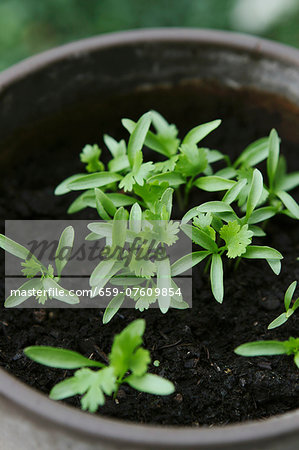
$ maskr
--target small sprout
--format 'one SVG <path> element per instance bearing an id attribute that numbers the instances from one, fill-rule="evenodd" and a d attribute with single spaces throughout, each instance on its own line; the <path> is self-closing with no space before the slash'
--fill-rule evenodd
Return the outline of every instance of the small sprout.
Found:
<path id="1" fill-rule="evenodd" d="M 280 315 L 269 324 L 268 329 L 273 329 L 278 327 L 285 323 L 293 314 L 299 306 L 299 296 L 295 301 L 294 299 L 292 307 L 291 305 L 291 301 L 292 303 L 294 293 L 297 285 L 297 281 L 293 281 L 295 282 L 291 283 L 286 292 L 284 298 L 285 312 Z"/>
<path id="2" fill-rule="evenodd" d="M 81 162 L 86 163 L 86 168 L 87 172 L 91 173 L 100 171 L 99 172 L 104 170 L 104 165 L 100 160 L 101 151 L 99 147 L 95 144 L 93 146 L 89 145 L 86 145 L 83 149 L 81 155 L 80 153 L 80 158 Z"/>
<path id="3" fill-rule="evenodd" d="M 188 211 L 183 218 L 181 228 L 184 233 L 196 244 L 204 249 L 203 251 L 194 253 L 201 253 L 203 257 L 199 262 L 208 257 L 209 259 L 206 267 L 210 267 L 210 275 L 211 287 L 214 297 L 219 303 L 223 302 L 224 295 L 223 266 L 223 260 L 224 253 L 230 259 L 240 258 L 251 259 L 265 259 L 276 274 L 280 273 L 280 261 L 283 257 L 278 251 L 270 247 L 252 245 L 252 240 L 255 234 L 260 235 L 258 227 L 251 228 L 257 219 L 252 218 L 255 212 L 260 210 L 255 210 L 261 191 L 261 185 L 262 179 L 258 169 L 249 192 L 247 211 L 245 217 L 239 218 L 231 206 L 224 201 L 213 201 L 205 203 Z M 193 225 L 185 223 L 193 219 Z"/>
<path id="4" fill-rule="evenodd" d="M 119 388 L 122 383 L 126 383 L 135 389 L 144 392 L 157 395 L 171 395 L 175 389 L 173 383 L 164 378 L 147 372 L 151 360 L 149 351 L 142 347 L 145 324 L 145 320 L 139 319 L 131 323 L 119 334 L 115 336 L 109 357 L 109 366 L 87 358 L 74 351 L 44 346 L 35 346 L 27 347 L 24 351 L 25 355 L 34 361 L 49 367 L 64 369 L 78 369 L 73 376 L 64 380 L 53 387 L 50 393 L 50 398 L 54 400 L 60 400 L 77 395 L 81 395 L 81 408 L 90 412 L 96 412 L 99 406 L 105 405 L 105 395 L 116 397 Z M 92 370 L 88 367 L 100 368 L 98 370 Z"/>
<path id="5" fill-rule="evenodd" d="M 160 361 L 159 360 L 155 360 L 153 363 L 153 364 L 155 367 L 159 367 L 160 365 Z"/>
<path id="6" fill-rule="evenodd" d="M 75 304 L 79 303 L 79 299 L 76 295 L 61 287 L 58 283 L 61 277 L 61 274 L 71 255 L 74 239 L 74 230 L 72 226 L 67 226 L 61 234 L 55 254 L 55 263 L 57 276 L 54 275 L 54 267 L 50 264 L 47 268 L 26 248 L 5 236 L 0 233 L 0 247 L 9 253 L 23 260 L 21 263 L 22 268 L 21 270 L 24 276 L 29 279 L 21 286 L 13 291 L 10 296 L 6 299 L 4 306 L 8 308 L 15 307 L 21 304 L 30 297 L 35 296 L 39 304 L 44 304 L 48 298 L 54 298 L 60 301 L 70 304 Z M 40 274 L 38 278 L 35 277 Z"/>
<path id="7" fill-rule="evenodd" d="M 277 341 L 273 340 L 265 341 L 259 341 L 247 343 L 241 345 L 234 350 L 237 355 L 249 357 L 257 356 L 280 355 L 284 354 L 289 355 L 294 355 L 294 362 L 299 369 L 299 338 L 294 338 L 290 337 L 288 341 Z"/>

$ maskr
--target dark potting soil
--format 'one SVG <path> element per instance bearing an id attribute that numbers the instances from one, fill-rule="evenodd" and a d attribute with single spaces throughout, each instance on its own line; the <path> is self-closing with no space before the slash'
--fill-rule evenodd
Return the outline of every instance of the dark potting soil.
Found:
<path id="1" fill-rule="evenodd" d="M 224 424 L 262 418 L 292 410 L 299 406 L 299 394 L 298 371 L 291 357 L 285 356 L 246 358 L 235 355 L 233 351 L 239 344 L 260 339 L 285 339 L 298 336 L 299 315 L 295 313 L 286 324 L 275 330 L 267 331 L 267 324 L 283 311 L 283 295 L 290 282 L 299 279 L 299 254 L 298 223 L 285 217 L 279 217 L 269 224 L 267 238 L 263 238 L 263 243 L 277 248 L 284 256 L 281 275 L 275 276 L 265 262 L 243 260 L 236 272 L 225 266 L 225 299 L 223 305 L 218 305 L 211 295 L 208 278 L 197 267 L 193 271 L 193 309 L 184 311 L 172 310 L 163 316 L 157 309 L 142 313 L 129 309 L 123 310 L 107 325 L 102 324 L 103 311 L 97 309 L 7 310 L 1 307 L 0 328 L 0 366 L 31 386 L 47 394 L 54 385 L 73 372 L 46 368 L 31 361 L 24 356 L 23 349 L 30 345 L 50 345 L 72 349 L 103 362 L 110 350 L 113 337 L 135 318 L 142 317 L 147 321 L 144 344 L 151 352 L 152 360 L 160 360 L 159 367 L 150 366 L 150 370 L 173 381 L 177 390 L 172 396 L 160 397 L 139 393 L 126 386 L 122 386 L 115 401 L 107 397 L 105 405 L 99 409 L 98 414 L 136 422 L 178 425 Z M 0 206 L 1 217 L 8 219 L 59 219 L 67 217 L 65 213 L 70 198 L 54 198 L 53 189 L 58 182 L 79 169 L 77 152 L 72 153 L 73 157 L 66 157 L 67 151 L 63 143 L 54 155 L 47 151 L 40 157 L 26 157 L 26 171 L 21 164 L 14 167 L 13 177 L 8 173 L 2 179 Z M 228 111 L 228 127 L 217 129 L 215 141 L 207 139 L 207 145 L 227 151 L 234 142 L 233 152 L 237 153 L 253 139 L 262 136 L 270 121 L 265 122 L 265 111 L 261 108 L 258 115 L 256 111 L 248 129 L 244 116 Z M 283 150 L 288 157 L 289 167 L 293 170 L 299 170 L 296 145 L 283 141 Z M 79 214 L 75 218 L 95 218 L 94 211 L 90 210 Z M 193 125 L 203 120 L 194 118 L 194 111 L 190 110 L 186 118 Z M 79 397 L 65 401 L 73 406 L 80 407 Z M 4 257 L 1 261 L 2 280 L 4 276 Z M 145 103 L 158 109 L 157 103 Z M 199 191 L 194 201 L 201 201 Z M 2 283 L 1 294 L 4 299 L 4 288 Z"/>

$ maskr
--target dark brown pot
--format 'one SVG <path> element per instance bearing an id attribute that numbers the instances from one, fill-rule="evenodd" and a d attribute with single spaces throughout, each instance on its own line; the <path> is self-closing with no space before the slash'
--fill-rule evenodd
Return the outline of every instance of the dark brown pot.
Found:
<path id="1" fill-rule="evenodd" d="M 263 120 L 254 126 L 259 137 L 272 126 L 277 126 L 282 137 L 299 144 L 299 54 L 297 50 L 256 38 L 236 34 L 204 30 L 165 29 L 138 31 L 114 34 L 84 40 L 49 51 L 20 63 L 0 74 L 0 154 L 2 170 L 23 153 L 23 148 L 29 148 L 33 155 L 41 149 L 50 151 L 59 139 L 68 143 L 67 147 L 77 152 L 81 145 L 96 138 L 124 115 L 133 117 L 150 108 L 158 109 L 180 124 L 180 118 L 187 110 L 194 114 L 194 125 L 204 120 L 227 116 L 226 127 L 232 126 L 230 110 L 237 114 L 239 122 L 250 130 L 257 109 L 264 112 Z M 263 421 L 223 427 L 175 428 L 135 425 L 94 416 L 52 401 L 0 370 L 0 421 L 1 425 L 0 448 L 14 450 L 18 448 L 52 450 L 78 449 L 82 450 L 101 449 L 237 449 L 282 449 L 289 450 L 297 448 L 299 439 L 299 410 Z"/>

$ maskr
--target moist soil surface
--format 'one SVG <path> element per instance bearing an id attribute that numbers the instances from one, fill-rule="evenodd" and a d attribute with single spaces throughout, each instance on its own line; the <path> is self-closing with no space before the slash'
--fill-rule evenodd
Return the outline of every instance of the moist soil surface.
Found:
<path id="1" fill-rule="evenodd" d="M 176 392 L 167 398 L 139 393 L 123 384 L 115 400 L 108 398 L 97 414 L 135 422 L 175 425 L 205 425 L 225 424 L 253 419 L 259 419 L 292 410 L 299 406 L 299 394 L 298 371 L 292 357 L 284 356 L 245 358 L 234 354 L 233 349 L 242 343 L 262 339 L 286 339 L 298 336 L 299 315 L 295 313 L 286 324 L 275 330 L 267 331 L 267 325 L 283 311 L 283 295 L 290 282 L 299 279 L 299 254 L 298 223 L 286 217 L 278 217 L 268 224 L 267 237 L 262 240 L 263 244 L 273 246 L 283 253 L 284 258 L 281 275 L 275 276 L 265 261 L 243 260 L 235 273 L 227 264 L 225 268 L 225 299 L 222 305 L 217 304 L 211 294 L 207 276 L 198 268 L 193 269 L 193 309 L 184 311 L 172 310 L 165 315 L 156 309 L 141 313 L 132 309 L 122 309 L 107 326 L 102 324 L 103 311 L 98 309 L 38 309 L 34 310 L 18 309 L 8 310 L 1 306 L 0 329 L 0 366 L 29 385 L 47 394 L 54 385 L 73 372 L 46 368 L 31 361 L 24 356 L 23 349 L 31 345 L 49 345 L 67 348 L 81 352 L 86 356 L 105 362 L 110 350 L 114 334 L 119 332 L 136 317 L 146 318 L 146 330 L 143 344 L 151 351 L 152 361 L 160 360 L 160 367 L 150 366 L 150 371 L 174 381 Z M 67 176 L 79 171 L 77 152 L 70 158 L 62 143 L 54 158 L 49 151 L 44 153 L 42 158 L 26 157 L 26 171 L 23 164 L 16 165 L 13 172 L 2 176 L 0 211 L 3 219 L 61 219 L 67 217 L 65 212 L 71 198 L 54 198 L 53 187 Z M 242 123 L 243 117 L 230 118 L 229 128 L 219 129 L 216 140 L 211 144 L 207 139 L 207 145 L 227 152 L 231 142 L 237 141 L 234 150 L 235 154 L 253 139 L 261 136 L 261 124 L 264 118 L 264 111 L 260 109 L 260 117 L 255 113 L 255 127 L 251 122 L 251 131 Z M 298 170 L 297 148 L 292 143 L 284 143 L 283 150 L 288 156 L 289 167 Z M 94 211 L 90 210 L 77 214 L 75 218 L 96 218 Z M 79 397 L 70 399 L 65 402 L 79 408 Z M 202 202 L 201 194 L 197 192 L 193 202 Z M 4 257 L 1 261 L 1 273 L 4 280 Z M 192 126 L 195 118 L 191 110 L 189 114 Z M 4 299 L 4 287 L 2 283 L 1 295 Z"/>

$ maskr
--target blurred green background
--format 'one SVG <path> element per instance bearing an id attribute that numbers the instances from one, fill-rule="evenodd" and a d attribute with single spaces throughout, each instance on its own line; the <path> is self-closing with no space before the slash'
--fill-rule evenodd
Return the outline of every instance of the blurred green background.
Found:
<path id="1" fill-rule="evenodd" d="M 0 0 L 0 70 L 24 58 L 49 48 L 78 39 L 108 32 L 146 27 L 187 27 L 220 29 L 237 31 L 249 33 L 268 38 L 299 47 L 299 0 L 40 0 Z"/>

